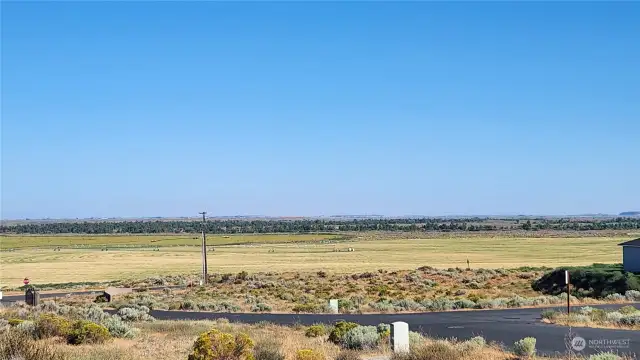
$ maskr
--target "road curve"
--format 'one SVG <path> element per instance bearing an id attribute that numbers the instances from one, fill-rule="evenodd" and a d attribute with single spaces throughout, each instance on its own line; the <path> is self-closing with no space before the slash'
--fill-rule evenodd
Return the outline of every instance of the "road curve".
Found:
<path id="1" fill-rule="evenodd" d="M 541 322 L 541 308 L 519 309 L 487 310 L 393 314 L 284 314 L 262 313 L 223 313 L 153 310 L 150 314 L 159 320 L 210 320 L 220 318 L 225 318 L 232 322 L 250 323 L 267 322 L 282 325 L 325 323 L 330 324 L 340 320 L 352 321 L 362 325 L 375 325 L 400 321 L 407 322 L 412 330 L 434 338 L 450 338 L 465 339 L 479 335 L 491 342 L 497 342 L 508 348 L 516 341 L 525 337 L 531 336 L 536 338 L 538 352 L 547 355 L 566 354 L 568 350 L 567 339 L 577 335 L 585 339 L 587 347 L 574 353 L 586 355 L 607 351 L 612 351 L 633 356 L 640 355 L 640 331 L 610 329 L 576 328 L 545 324 Z M 41 294 L 41 298 L 64 297 L 67 293 Z M 23 295 L 3 298 L 4 303 L 24 299 Z M 607 309 L 616 309 L 623 305 L 597 305 L 593 307 Z M 79 292 L 73 294 L 87 294 L 91 292 Z M 562 310 L 564 307 L 552 307 Z M 605 349 L 607 343 L 610 347 Z"/>
<path id="2" fill-rule="evenodd" d="M 480 334 L 488 341 L 500 343 L 508 348 L 516 341 L 528 336 L 536 337 L 539 354 L 552 355 L 567 354 L 566 339 L 571 337 L 570 328 L 562 326 L 543 324 L 540 316 L 542 308 L 531 308 L 529 309 L 518 309 L 440 312 L 401 314 L 322 314 L 220 313 L 152 310 L 151 315 L 160 320 L 201 320 L 225 318 L 232 322 L 250 323 L 267 322 L 281 325 L 325 323 L 330 324 L 340 320 L 352 321 L 364 325 L 375 325 L 400 321 L 408 322 L 411 330 L 420 332 L 429 337 L 466 339 Z M 613 351 L 634 356 L 640 353 L 640 331 L 584 328 L 573 328 L 573 336 L 578 335 L 586 340 L 587 348 L 576 353 L 587 355 L 607 351 Z M 602 348 L 606 342 L 618 342 L 608 349 Z M 615 305 L 598 306 L 608 308 L 620 307 Z"/>

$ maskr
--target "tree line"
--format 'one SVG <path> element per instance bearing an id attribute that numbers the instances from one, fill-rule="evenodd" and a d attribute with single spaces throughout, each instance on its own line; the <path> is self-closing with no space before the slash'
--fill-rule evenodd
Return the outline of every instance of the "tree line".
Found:
<path id="1" fill-rule="evenodd" d="M 265 220 L 212 220 L 204 222 L 184 220 L 166 221 L 113 221 L 37 223 L 0 226 L 0 234 L 118 234 L 199 233 L 204 228 L 207 233 L 218 234 L 251 233 L 307 233 L 311 232 L 376 231 L 411 232 L 420 231 L 498 231 L 521 230 L 533 231 L 548 230 L 568 230 L 579 231 L 602 230 L 640 230 L 640 218 L 626 218 L 621 217 L 607 219 L 543 218 L 522 220 L 518 219 L 467 218 L 455 219 L 430 218 L 370 219 L 339 220 L 335 219 Z"/>

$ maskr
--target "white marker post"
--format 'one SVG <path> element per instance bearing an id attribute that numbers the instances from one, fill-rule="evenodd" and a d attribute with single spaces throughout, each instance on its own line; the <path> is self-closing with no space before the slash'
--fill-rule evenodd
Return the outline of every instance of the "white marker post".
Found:
<path id="1" fill-rule="evenodd" d="M 391 329 L 390 340 L 392 349 L 394 353 L 409 353 L 409 325 L 405 322 L 395 322 L 391 324 Z"/>
<path id="2" fill-rule="evenodd" d="M 329 308 L 332 314 L 337 314 L 339 313 L 339 304 L 337 299 L 330 299 L 329 302 Z"/>
<path id="3" fill-rule="evenodd" d="M 569 316 L 570 312 L 570 280 L 569 271 L 567 270 L 565 270 L 565 282 L 567 289 L 567 313 Z"/>

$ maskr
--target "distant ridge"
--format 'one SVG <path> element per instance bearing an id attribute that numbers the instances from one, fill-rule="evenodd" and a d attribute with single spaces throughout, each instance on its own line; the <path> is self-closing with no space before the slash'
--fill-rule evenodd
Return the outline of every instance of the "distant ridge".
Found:
<path id="1" fill-rule="evenodd" d="M 629 211 L 625 212 L 622 212 L 618 215 L 623 216 L 640 216 L 640 211 Z"/>

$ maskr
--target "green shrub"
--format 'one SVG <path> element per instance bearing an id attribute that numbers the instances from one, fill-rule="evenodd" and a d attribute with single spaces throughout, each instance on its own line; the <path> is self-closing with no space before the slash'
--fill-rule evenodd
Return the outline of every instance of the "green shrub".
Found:
<path id="1" fill-rule="evenodd" d="M 127 306 L 119 309 L 117 314 L 122 320 L 134 322 L 135 321 L 154 321 L 155 319 L 149 315 L 149 309 L 144 306 L 137 308 Z"/>
<path id="2" fill-rule="evenodd" d="M 587 323 L 591 321 L 591 319 L 589 316 L 581 314 L 573 313 L 571 313 L 569 317 L 569 319 L 571 322 L 582 323 Z"/>
<path id="3" fill-rule="evenodd" d="M 238 334 L 234 337 L 232 334 L 220 332 L 219 330 L 214 329 L 199 335 L 194 344 L 192 353 L 188 355 L 188 360 L 252 360 L 253 356 L 252 351 L 254 344 L 252 340 L 245 334 Z"/>
<path id="4" fill-rule="evenodd" d="M 384 312 L 382 313 L 392 312 L 396 311 L 396 307 L 393 304 L 393 303 L 387 300 L 383 300 L 375 303 L 370 303 L 369 306 L 378 312 Z"/>
<path id="5" fill-rule="evenodd" d="M 305 334 L 306 337 L 320 337 L 326 335 L 327 331 L 325 326 L 321 324 L 317 324 L 311 326 L 306 329 Z"/>
<path id="6" fill-rule="evenodd" d="M 337 356 L 335 360 L 362 360 L 358 351 L 350 350 L 342 350 Z"/>
<path id="7" fill-rule="evenodd" d="M 637 312 L 640 311 L 633 306 L 628 305 L 623 307 L 618 310 L 621 314 L 627 315 L 628 314 L 632 314 Z"/>
<path id="8" fill-rule="evenodd" d="M 298 305 L 294 306 L 292 310 L 297 313 L 315 313 L 319 312 L 319 308 L 317 305 L 313 304 L 296 304 Z"/>
<path id="9" fill-rule="evenodd" d="M 41 303 L 36 307 L 39 311 L 44 312 L 58 313 L 59 308 L 58 303 L 57 305 L 55 301 L 50 300 L 46 300 Z"/>
<path id="10" fill-rule="evenodd" d="M 263 303 L 256 303 L 252 308 L 252 312 L 269 312 L 272 310 L 271 306 L 268 305 Z"/>
<path id="11" fill-rule="evenodd" d="M 17 331 L 28 337 L 33 338 L 37 337 L 36 336 L 35 325 L 34 321 L 26 320 L 15 326 L 16 331 Z"/>
<path id="12" fill-rule="evenodd" d="M 382 337 L 386 337 L 390 336 L 391 325 L 382 323 L 377 326 L 377 328 L 378 334 Z"/>
<path id="13" fill-rule="evenodd" d="M 567 269 L 570 274 L 570 280 L 574 293 L 579 296 L 591 296 L 599 298 L 605 297 L 611 294 L 623 294 L 630 290 L 640 291 L 640 275 L 635 275 L 632 273 L 623 271 L 620 265 L 609 265 L 595 264 L 591 266 L 577 267 L 559 268 L 546 273 L 539 279 L 532 283 L 532 288 L 537 291 L 547 294 L 557 295 L 565 291 L 566 287 L 564 283 L 564 273 Z M 620 295 L 623 301 L 626 298 L 622 295 Z"/>
<path id="14" fill-rule="evenodd" d="M 476 305 L 476 303 L 470 300 L 464 299 L 459 299 L 461 300 L 456 300 L 453 305 L 454 309 L 471 309 L 475 307 Z"/>
<path id="15" fill-rule="evenodd" d="M 8 322 L 9 325 L 13 327 L 15 327 L 25 321 L 21 319 L 9 319 Z"/>
<path id="16" fill-rule="evenodd" d="M 325 360 L 325 359 L 324 355 L 319 352 L 315 351 L 311 349 L 303 349 L 296 352 L 295 360 Z"/>
<path id="17" fill-rule="evenodd" d="M 424 336 L 423 338 L 422 334 L 416 332 L 410 331 L 409 334 L 409 345 L 411 346 L 415 346 L 420 345 L 424 340 Z"/>
<path id="18" fill-rule="evenodd" d="M 244 270 L 240 272 L 236 275 L 236 280 L 239 280 L 243 281 L 247 279 L 248 277 L 248 273 Z"/>
<path id="19" fill-rule="evenodd" d="M 340 321 L 334 325 L 334 327 L 330 333 L 329 337 L 329 341 L 333 342 L 335 344 L 341 344 L 344 336 L 348 331 L 354 328 L 359 326 L 358 324 L 350 322 Z"/>
<path id="20" fill-rule="evenodd" d="M 284 360 L 285 356 L 282 351 L 279 344 L 274 341 L 258 342 L 254 349 L 254 356 L 255 360 Z"/>
<path id="21" fill-rule="evenodd" d="M 590 315 L 593 320 L 596 321 L 602 322 L 606 320 L 606 316 L 607 312 L 605 310 L 596 308 L 596 309 L 593 310 Z"/>
<path id="22" fill-rule="evenodd" d="M 614 294 L 610 294 L 605 297 L 605 300 L 620 302 L 618 301 L 624 301 L 626 300 L 625 296 L 622 295 L 617 293 L 612 293 Z"/>
<path id="23" fill-rule="evenodd" d="M 459 349 L 464 353 L 476 351 L 486 346 L 486 340 L 481 336 L 476 336 L 459 344 Z"/>
<path id="24" fill-rule="evenodd" d="M 607 322 L 615 323 L 619 323 L 624 316 L 624 315 L 617 311 L 613 311 L 611 312 L 607 312 L 605 318 Z"/>
<path id="25" fill-rule="evenodd" d="M 541 316 L 544 319 L 554 320 L 555 319 L 560 315 L 560 312 L 556 311 L 556 310 L 549 309 L 547 310 L 543 310 Z"/>
<path id="26" fill-rule="evenodd" d="M 634 290 L 628 290 L 625 294 L 625 298 L 629 301 L 640 301 L 640 291 Z"/>
<path id="27" fill-rule="evenodd" d="M 96 305 L 92 304 L 85 312 L 82 317 L 87 320 L 97 323 L 101 323 L 107 319 L 111 317 L 111 315 L 107 313 L 104 313 L 103 309 Z"/>
<path id="28" fill-rule="evenodd" d="M 348 299 L 339 299 L 338 302 L 338 309 L 340 310 L 349 311 L 356 310 L 358 307 L 356 303 L 352 300 Z"/>
<path id="29" fill-rule="evenodd" d="M 103 321 L 102 325 L 106 327 L 112 336 L 118 338 L 134 338 L 138 334 L 138 330 L 122 320 L 119 316 L 115 315 Z"/>
<path id="30" fill-rule="evenodd" d="M 526 337 L 526 338 L 516 341 L 513 346 L 514 352 L 516 355 L 521 356 L 529 357 L 533 356 L 536 352 L 536 338 L 530 337 Z"/>
<path id="31" fill-rule="evenodd" d="M 585 306 L 583 307 L 578 308 L 576 312 L 585 315 L 589 315 L 596 309 L 590 306 Z"/>
<path id="32" fill-rule="evenodd" d="M 399 299 L 401 300 L 393 301 L 392 303 L 394 307 L 398 310 L 403 311 L 412 311 L 421 310 L 423 309 L 422 305 L 410 299 Z"/>
<path id="33" fill-rule="evenodd" d="M 640 312 L 636 313 L 634 313 L 625 315 L 625 316 L 620 319 L 619 323 L 623 325 L 633 326 L 640 325 Z"/>
<path id="34" fill-rule="evenodd" d="M 67 337 L 71 329 L 71 324 L 66 318 L 53 314 L 46 313 L 48 314 L 42 314 L 36 319 L 35 324 L 34 334 L 36 338 L 41 339 L 52 337 Z"/>
<path id="35" fill-rule="evenodd" d="M 83 320 L 79 320 L 74 323 L 67 337 L 68 344 L 78 345 L 83 344 L 101 344 L 111 339 L 111 336 L 107 328 L 89 321 Z"/>
<path id="36" fill-rule="evenodd" d="M 377 327 L 371 326 L 358 326 L 351 329 L 346 332 L 342 339 L 342 346 L 348 349 L 361 350 L 367 350 L 375 348 L 378 344 L 380 338 Z"/>

